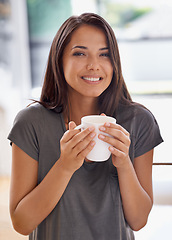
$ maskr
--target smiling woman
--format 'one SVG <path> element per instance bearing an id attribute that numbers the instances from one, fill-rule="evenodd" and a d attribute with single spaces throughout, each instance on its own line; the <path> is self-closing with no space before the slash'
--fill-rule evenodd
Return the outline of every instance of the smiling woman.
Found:
<path id="1" fill-rule="evenodd" d="M 98 113 L 103 112 L 108 115 L 112 115 L 112 112 L 117 112 L 119 102 L 122 102 L 126 104 L 130 104 L 131 98 L 124 81 L 121 70 L 121 66 L 119 52 L 117 42 L 113 31 L 109 24 L 101 17 L 95 14 L 90 15 L 88 14 L 83 14 L 82 17 L 72 17 L 66 20 L 57 33 L 53 41 L 49 56 L 50 62 L 48 63 L 47 70 L 40 100 L 41 104 L 49 108 L 55 108 L 58 106 L 62 107 L 63 111 L 67 111 L 68 121 L 71 119 L 68 106 L 69 104 L 68 91 L 65 90 L 69 87 L 66 83 L 66 79 L 64 77 L 64 66 L 63 62 L 67 53 L 70 58 L 68 64 L 75 61 L 73 67 L 76 65 L 81 66 L 78 64 L 85 62 L 86 69 L 88 76 L 80 76 L 81 78 L 85 77 L 93 79 L 98 78 L 101 80 L 106 76 L 100 76 L 100 73 L 104 74 L 102 69 L 94 70 L 97 64 L 101 63 L 101 66 L 105 64 L 110 68 L 109 76 L 112 70 L 112 78 L 109 87 L 98 96 L 97 101 L 100 109 Z M 90 76 L 90 72 L 94 72 L 94 76 Z M 57 44 L 62 47 L 57 48 Z M 102 85 L 106 82 L 103 81 Z M 55 84 L 55 89 L 54 86 L 53 81 Z"/>
<path id="2" fill-rule="evenodd" d="M 113 239 L 134 240 L 133 230 L 139 230 L 145 225 L 153 203 L 152 182 L 152 172 L 153 150 L 162 140 L 157 122 L 151 112 L 142 106 L 133 102 L 128 91 L 122 75 L 120 59 L 117 43 L 113 30 L 103 18 L 95 14 L 87 13 L 78 17 L 74 16 L 67 19 L 56 34 L 51 47 L 40 101 L 20 112 L 15 119 L 13 127 L 8 137 L 12 144 L 12 166 L 10 204 L 10 212 L 14 228 L 19 232 L 25 235 L 29 234 L 29 240 L 78 240 Z M 76 128 L 84 115 L 108 115 L 116 118 L 117 123 L 105 123 L 98 129 L 102 132 L 96 136 L 95 128 L 91 126 L 81 131 Z M 95 145 L 94 137 L 107 143 L 111 155 L 109 159 L 103 162 L 88 162 L 87 157 Z"/>
<path id="3" fill-rule="evenodd" d="M 83 100 L 84 100 L 84 97 L 88 99 L 89 97 L 89 101 L 95 101 L 95 97 L 99 96 L 107 89 L 111 82 L 113 74 L 113 69 L 109 55 L 109 50 L 107 40 L 103 31 L 95 26 L 84 25 L 80 27 L 73 33 L 72 38 L 68 45 L 66 47 L 63 54 L 63 68 L 65 79 L 70 87 L 69 95 L 75 103 L 72 103 L 77 105 L 80 99 L 73 98 L 73 91 L 76 92 L 77 90 L 77 96 Z"/>

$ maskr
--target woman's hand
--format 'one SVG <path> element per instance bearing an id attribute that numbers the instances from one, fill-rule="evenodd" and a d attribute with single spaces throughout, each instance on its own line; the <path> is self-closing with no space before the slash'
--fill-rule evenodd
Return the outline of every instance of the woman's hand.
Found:
<path id="1" fill-rule="evenodd" d="M 60 159 L 61 163 L 66 170 L 73 173 L 81 167 L 84 161 L 84 160 L 88 154 L 92 149 L 94 147 L 95 143 L 93 140 L 96 134 L 94 131 L 94 127 L 92 127 L 88 128 L 81 132 L 80 130 L 75 129 L 76 125 L 74 122 L 70 122 L 69 125 L 69 130 L 66 131 L 63 136 L 60 142 L 61 150 L 61 154 Z"/>
<path id="2" fill-rule="evenodd" d="M 130 136 L 128 132 L 121 126 L 117 124 L 110 123 L 106 123 L 102 126 L 101 126 L 99 130 L 103 132 L 101 133 L 106 133 L 112 136 L 107 136 L 103 134 L 99 134 L 98 138 L 99 137 L 102 140 L 110 144 L 109 150 L 112 154 L 112 161 L 115 167 L 120 168 L 118 167 L 123 167 L 128 163 L 129 157 L 130 138 Z"/>

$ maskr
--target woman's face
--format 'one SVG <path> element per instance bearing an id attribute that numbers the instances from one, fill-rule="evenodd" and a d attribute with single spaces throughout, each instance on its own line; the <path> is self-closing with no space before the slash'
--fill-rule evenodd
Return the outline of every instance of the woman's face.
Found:
<path id="1" fill-rule="evenodd" d="M 69 94 L 79 94 L 86 97 L 97 97 L 108 87 L 112 80 L 113 70 L 111 62 L 109 55 L 109 50 L 108 46 L 104 32 L 100 29 L 96 27 L 88 25 L 83 25 L 74 32 L 69 43 L 64 50 L 63 59 L 63 69 L 65 78 L 68 85 Z"/>

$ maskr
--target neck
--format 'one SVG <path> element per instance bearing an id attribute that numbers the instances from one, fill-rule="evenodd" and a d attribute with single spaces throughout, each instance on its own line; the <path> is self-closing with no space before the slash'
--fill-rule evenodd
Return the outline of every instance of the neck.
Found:
<path id="1" fill-rule="evenodd" d="M 69 120 L 71 121 L 74 121 L 78 126 L 81 122 L 81 119 L 83 116 L 96 114 L 100 114 L 99 110 L 98 109 L 98 100 L 97 98 L 83 97 L 76 97 L 76 94 L 75 97 L 70 96 L 69 101 L 69 119 L 68 121 L 68 114 L 64 114 L 65 122 L 68 123 Z"/>

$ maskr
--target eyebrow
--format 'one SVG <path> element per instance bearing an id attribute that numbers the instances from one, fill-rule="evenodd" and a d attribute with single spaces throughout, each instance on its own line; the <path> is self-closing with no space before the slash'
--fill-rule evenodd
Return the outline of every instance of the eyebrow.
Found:
<path id="1" fill-rule="evenodd" d="M 103 47 L 105 48 L 101 48 L 98 50 L 109 50 L 109 48 L 107 47 Z"/>
<path id="2" fill-rule="evenodd" d="M 84 49 L 89 49 L 87 47 L 83 46 L 75 46 L 71 48 L 73 49 L 77 48 Z"/>
<path id="3" fill-rule="evenodd" d="M 72 47 L 72 49 L 78 48 L 83 49 L 88 49 L 88 48 L 84 46 L 78 46 L 80 45 Z M 108 47 L 104 47 L 99 49 L 101 51 L 105 50 L 109 50 L 109 48 Z"/>

